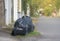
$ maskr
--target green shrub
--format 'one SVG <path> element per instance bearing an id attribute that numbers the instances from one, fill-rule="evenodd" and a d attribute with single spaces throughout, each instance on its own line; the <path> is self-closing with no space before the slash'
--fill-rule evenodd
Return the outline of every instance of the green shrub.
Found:
<path id="1" fill-rule="evenodd" d="M 51 16 L 53 9 L 54 8 L 48 6 L 44 8 L 45 15 L 47 16 Z"/>

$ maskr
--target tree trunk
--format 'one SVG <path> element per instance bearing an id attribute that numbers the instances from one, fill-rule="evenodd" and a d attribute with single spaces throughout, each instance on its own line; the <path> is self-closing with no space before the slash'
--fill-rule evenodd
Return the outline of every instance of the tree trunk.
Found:
<path id="1" fill-rule="evenodd" d="M 22 0 L 22 12 L 23 10 L 26 17 L 27 11 L 27 0 Z"/>

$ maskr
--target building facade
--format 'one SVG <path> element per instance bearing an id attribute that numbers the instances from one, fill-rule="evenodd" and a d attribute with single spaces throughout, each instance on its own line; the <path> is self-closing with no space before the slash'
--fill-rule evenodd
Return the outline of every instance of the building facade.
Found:
<path id="1" fill-rule="evenodd" d="M 5 17 L 6 21 L 5 19 L 6 25 L 7 25 L 13 22 L 12 21 L 12 20 L 15 21 L 20 17 L 18 16 L 22 16 L 20 15 L 21 13 L 21 0 L 5 0 L 5 9 L 6 9 L 5 13 Z"/>
<path id="2" fill-rule="evenodd" d="M 0 27 L 5 24 L 5 12 L 4 7 L 5 9 L 4 4 L 4 0 L 0 0 Z"/>
<path id="3" fill-rule="evenodd" d="M 21 4 L 21 0 L 0 0 L 0 26 L 8 25 L 12 23 L 12 20 L 15 21 L 20 17 L 21 17 Z M 19 1 L 20 3 L 18 3 Z M 19 5 L 19 6 L 18 7 L 18 5 Z"/>
<path id="4" fill-rule="evenodd" d="M 21 4 L 21 0 L 0 0 L 0 26 L 7 25 L 11 24 L 12 22 L 17 20 L 17 19 L 22 17 L 23 15 L 24 17 L 24 11 L 21 10 L 22 6 Z M 27 8 L 27 16 L 29 16 L 29 5 Z"/>

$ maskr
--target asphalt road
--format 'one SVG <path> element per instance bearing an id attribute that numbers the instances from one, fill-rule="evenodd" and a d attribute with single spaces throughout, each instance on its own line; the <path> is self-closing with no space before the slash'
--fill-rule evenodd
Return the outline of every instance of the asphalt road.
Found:
<path id="1" fill-rule="evenodd" d="M 43 16 L 39 18 L 39 21 L 37 25 L 37 30 L 42 34 L 39 40 L 40 41 L 60 41 L 60 18 L 54 17 L 56 18 L 47 17 Z"/>

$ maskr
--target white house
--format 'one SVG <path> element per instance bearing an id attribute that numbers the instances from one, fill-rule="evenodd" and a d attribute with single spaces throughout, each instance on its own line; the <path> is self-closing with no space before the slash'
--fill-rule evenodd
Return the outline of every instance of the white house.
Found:
<path id="1" fill-rule="evenodd" d="M 0 0 L 0 26 L 4 24 L 7 25 L 11 24 L 13 19 L 13 21 L 16 21 L 19 17 L 20 19 L 23 15 L 24 17 L 24 13 L 21 9 L 22 7 L 21 3 L 21 0 Z M 29 9 L 30 11 L 29 6 L 28 4 L 27 11 L 27 16 L 29 16 Z"/>
<path id="2" fill-rule="evenodd" d="M 5 20 L 6 18 L 5 22 L 6 20 L 6 25 L 10 24 L 12 21 L 12 14 L 13 16 L 13 21 L 16 21 L 20 16 L 21 18 L 21 0 L 5 0 L 5 11 L 6 9 L 5 14 Z M 18 5 L 19 5 L 19 6 L 18 7 Z"/>

